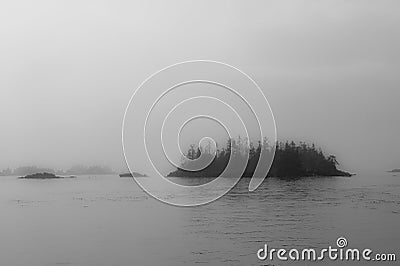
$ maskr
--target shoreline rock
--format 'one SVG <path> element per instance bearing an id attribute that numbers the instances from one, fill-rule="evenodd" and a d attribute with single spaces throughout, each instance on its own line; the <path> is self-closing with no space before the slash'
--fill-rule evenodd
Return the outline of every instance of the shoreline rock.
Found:
<path id="1" fill-rule="evenodd" d="M 274 175 L 268 174 L 267 177 L 298 178 L 314 176 L 327 177 L 351 177 L 357 174 L 351 173 L 337 169 L 336 170 L 336 171 L 329 173 L 302 173 L 297 175 L 289 176 L 284 176 Z M 187 171 L 180 169 L 177 170 L 172 172 L 171 172 L 166 176 L 169 177 L 175 177 L 198 178 L 205 177 L 203 178 L 216 177 L 220 175 L 221 174 L 216 172 L 214 175 L 207 176 L 202 173 L 201 171 L 199 172 L 193 172 Z M 241 178 L 252 178 L 253 174 L 254 173 L 244 173 Z"/>
<path id="2" fill-rule="evenodd" d="M 147 175 L 146 174 L 142 174 L 135 172 L 131 172 L 133 173 L 123 173 L 118 175 L 121 177 L 147 177 Z"/>

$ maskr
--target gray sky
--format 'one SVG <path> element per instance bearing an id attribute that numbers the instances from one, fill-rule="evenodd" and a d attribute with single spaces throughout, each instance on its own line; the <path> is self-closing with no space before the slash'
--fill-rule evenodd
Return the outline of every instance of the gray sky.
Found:
<path id="1" fill-rule="evenodd" d="M 134 89 L 152 73 L 170 64 L 191 59 L 210 59 L 225 62 L 238 67 L 252 76 L 267 95 L 275 116 L 279 139 L 291 139 L 313 141 L 329 153 L 336 154 L 344 169 L 355 171 L 400 167 L 400 115 L 400 74 L 400 2 L 396 1 L 309 1 L 140 1 L 3 1 L 0 5 L 0 96 L 0 168 L 31 164 L 61 168 L 65 168 L 77 163 L 109 165 L 116 169 L 125 168 L 121 145 L 121 124 L 124 111 Z"/>

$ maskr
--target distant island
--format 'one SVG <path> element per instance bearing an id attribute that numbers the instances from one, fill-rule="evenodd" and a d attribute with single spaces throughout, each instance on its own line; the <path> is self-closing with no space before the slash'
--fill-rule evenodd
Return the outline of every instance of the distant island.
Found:
<path id="1" fill-rule="evenodd" d="M 70 176 L 66 177 L 60 176 L 56 176 L 56 175 L 51 173 L 43 172 L 44 173 L 39 173 L 31 174 L 24 176 L 18 178 L 21 179 L 53 179 L 70 178 L 75 178 L 75 176 Z"/>
<path id="2" fill-rule="evenodd" d="M 72 167 L 65 171 L 57 171 L 57 174 L 66 175 L 108 175 L 115 174 L 115 173 L 111 168 L 104 166 L 97 165 L 93 166 L 76 165 Z"/>
<path id="3" fill-rule="evenodd" d="M 396 168 L 398 169 L 394 169 L 387 172 L 396 173 L 400 173 L 400 169 Z"/>
<path id="4" fill-rule="evenodd" d="M 247 151 L 249 155 L 247 166 L 242 176 L 245 177 L 252 177 L 258 162 L 262 149 L 271 159 L 273 155 L 272 148 L 268 143 L 266 139 L 259 141 L 256 147 L 253 143 L 247 144 L 247 140 L 239 139 L 228 139 L 226 147 L 220 150 L 213 151 L 209 148 L 196 147 L 191 145 L 186 156 L 189 160 L 185 161 L 180 168 L 168 174 L 168 177 L 216 177 L 221 175 L 228 164 L 230 156 L 233 160 L 238 159 L 243 159 Z M 349 177 L 353 174 L 337 169 L 338 163 L 334 155 L 325 156 L 320 148 L 316 148 L 314 144 L 311 145 L 301 142 L 297 145 L 294 141 L 288 142 L 276 142 L 275 155 L 268 176 L 288 178 L 310 176 L 340 176 Z M 196 164 L 200 164 L 199 160 L 192 161 L 199 158 L 203 154 L 204 161 L 212 161 L 207 167 L 199 171 L 188 171 L 184 169 L 197 169 Z M 231 173 L 224 173 L 228 177 L 241 170 L 238 170 Z"/>
<path id="5" fill-rule="evenodd" d="M 119 174 L 120 177 L 148 177 L 146 176 L 148 175 L 135 172 L 131 172 L 133 173 L 127 173 Z"/>
<path id="6" fill-rule="evenodd" d="M 25 166 L 19 167 L 13 170 L 9 168 L 0 171 L 0 176 L 22 176 L 29 175 L 37 173 L 49 173 L 57 175 L 64 175 L 62 176 L 71 175 L 103 175 L 116 174 L 111 168 L 104 166 L 96 166 L 98 165 L 92 166 L 76 165 L 66 170 L 55 170 L 50 168 L 46 168 L 35 166 Z"/>

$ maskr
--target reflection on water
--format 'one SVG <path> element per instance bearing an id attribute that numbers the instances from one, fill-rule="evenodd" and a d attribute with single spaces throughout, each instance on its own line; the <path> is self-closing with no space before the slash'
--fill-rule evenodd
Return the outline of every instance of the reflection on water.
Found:
<path id="1" fill-rule="evenodd" d="M 132 179 L 113 176 L 81 176 L 76 179 L 54 180 L 19 180 L 14 177 L 0 177 L 0 205 L 2 212 L 0 223 L 0 265 L 158 265 L 171 266 L 184 265 L 285 265 L 281 262 L 259 262 L 255 253 L 266 243 L 273 248 L 314 248 L 319 249 L 334 245 L 338 236 L 346 236 L 350 247 L 363 249 L 368 248 L 383 252 L 397 252 L 400 241 L 399 227 L 400 217 L 400 178 L 387 174 L 381 176 L 363 175 L 347 178 L 304 178 L 296 180 L 266 179 L 259 189 L 251 193 L 247 191 L 248 179 L 243 181 L 227 195 L 215 202 L 201 207 L 186 208 L 169 206 L 151 198 L 140 189 Z M 322 264 L 342 265 L 347 263 L 326 261 Z M 305 261 L 296 265 L 310 265 Z M 393 262 L 379 265 L 397 265 Z"/>

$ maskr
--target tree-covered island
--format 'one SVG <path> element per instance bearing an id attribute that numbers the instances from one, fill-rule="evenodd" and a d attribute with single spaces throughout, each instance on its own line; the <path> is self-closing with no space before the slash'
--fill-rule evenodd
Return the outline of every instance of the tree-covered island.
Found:
<path id="1" fill-rule="evenodd" d="M 216 177 L 221 175 L 228 164 L 230 156 L 234 159 L 249 154 L 247 166 L 242 177 L 252 177 L 260 157 L 261 151 L 272 158 L 273 154 L 273 150 L 266 140 L 255 145 L 252 143 L 247 144 L 246 140 L 239 139 L 229 139 L 225 147 L 214 151 L 209 147 L 204 148 L 191 145 L 186 155 L 189 160 L 185 160 L 177 170 L 168 174 L 168 177 Z M 315 144 L 309 145 L 303 142 L 297 144 L 292 141 L 290 142 L 276 142 L 275 155 L 268 176 L 291 178 L 289 177 L 316 176 L 344 176 L 348 177 L 353 175 L 337 168 L 339 164 L 334 155 L 325 156 L 320 148 L 316 148 Z M 199 171 L 189 171 L 183 169 L 193 169 L 194 163 L 201 163 L 196 161 L 202 154 L 205 161 L 212 161 L 208 166 Z"/>
<path id="2" fill-rule="evenodd" d="M 67 176 L 69 177 L 63 176 L 58 176 L 52 173 L 42 172 L 43 173 L 39 173 L 31 174 L 19 177 L 19 179 L 53 179 L 70 178 L 75 178 L 75 176 Z"/>

